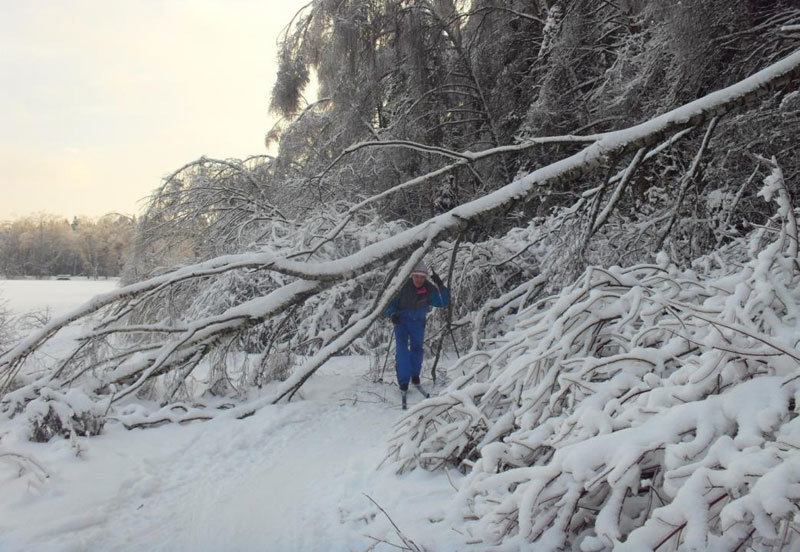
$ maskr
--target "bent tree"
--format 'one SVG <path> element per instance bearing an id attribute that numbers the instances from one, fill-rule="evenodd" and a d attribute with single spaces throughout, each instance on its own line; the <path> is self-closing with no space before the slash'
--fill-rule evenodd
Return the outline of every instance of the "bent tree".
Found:
<path id="1" fill-rule="evenodd" d="M 3 407 L 8 416 L 20 413 L 45 390 L 81 389 L 106 410 L 127 403 L 132 396 L 146 392 L 162 404 L 160 411 L 143 413 L 139 410 L 118 417 L 131 426 L 214 417 L 222 411 L 197 405 L 187 378 L 206 362 L 212 375 L 231 350 L 253 343 L 254 332 L 259 332 L 260 364 L 282 348 L 285 333 L 308 332 L 306 360 L 272 393 L 224 410 L 224 415 L 245 417 L 263 405 L 289 399 L 328 358 L 347 347 L 367 331 L 408 276 L 413 265 L 442 242 L 470 226 L 507 213 L 549 186 L 572 182 L 601 169 L 607 175 L 601 184 L 580 195 L 569 214 L 577 214 L 585 235 L 571 255 L 578 259 L 610 216 L 638 166 L 693 129 L 706 125 L 709 137 L 720 117 L 796 80 L 800 71 L 800 51 L 740 82 L 640 124 L 620 130 L 593 135 L 534 138 L 522 143 L 474 152 L 439 151 L 450 162 L 434 172 L 439 175 L 487 158 L 555 142 L 582 144 L 580 151 L 518 178 L 503 187 L 387 237 L 385 227 L 376 230 L 371 241 L 356 235 L 351 223 L 374 199 L 369 199 L 348 210 L 333 212 L 312 232 L 298 238 L 298 223 L 273 219 L 261 247 L 251 252 L 223 255 L 144 280 L 96 298 L 71 313 L 53 320 L 0 357 L 0 392 L 4 393 Z M 33 378 L 24 370 L 27 361 L 61 329 L 78 320 L 86 323 L 74 349 L 41 377 Z M 344 292 L 353 293 L 357 290 L 365 297 L 333 331 L 314 334 L 314 318 L 305 327 L 291 316 L 306 309 L 312 313 L 328 300 L 335 304 Z M 261 278 L 257 296 L 243 294 L 213 312 L 193 311 L 191 317 L 181 316 L 186 297 L 213 293 L 244 283 L 250 278 Z M 430 172 L 405 182 L 384 193 L 381 197 L 427 182 Z M 431 149 L 421 144 L 376 143 L 364 144 L 369 148 L 400 147 Z"/>

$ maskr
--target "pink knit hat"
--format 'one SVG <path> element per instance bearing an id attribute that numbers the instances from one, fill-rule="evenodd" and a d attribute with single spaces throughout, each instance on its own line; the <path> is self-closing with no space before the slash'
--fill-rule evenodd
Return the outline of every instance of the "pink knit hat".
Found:
<path id="1" fill-rule="evenodd" d="M 418 275 L 426 277 L 428 276 L 428 269 L 425 263 L 421 261 L 414 268 L 411 273 L 411 275 Z"/>

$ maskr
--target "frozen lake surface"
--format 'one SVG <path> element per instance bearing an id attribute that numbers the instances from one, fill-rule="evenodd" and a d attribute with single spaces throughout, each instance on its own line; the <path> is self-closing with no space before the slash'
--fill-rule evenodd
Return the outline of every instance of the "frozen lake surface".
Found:
<path id="1" fill-rule="evenodd" d="M 0 301 L 5 300 L 9 308 L 16 314 L 23 314 L 28 312 L 43 310 L 49 307 L 51 316 L 57 316 L 66 313 L 87 301 L 96 295 L 110 291 L 117 287 L 119 283 L 119 279 L 95 280 L 82 279 L 66 280 L 0 280 Z"/>

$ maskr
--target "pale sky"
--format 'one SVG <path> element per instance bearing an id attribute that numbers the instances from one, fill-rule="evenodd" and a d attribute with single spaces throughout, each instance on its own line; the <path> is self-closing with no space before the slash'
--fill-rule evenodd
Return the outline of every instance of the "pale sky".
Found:
<path id="1" fill-rule="evenodd" d="M 218 158 L 241 158 L 266 152 L 263 138 L 274 122 L 268 111 L 269 96 L 274 80 L 277 36 L 299 8 L 310 0 L 0 0 L 0 220 L 42 211 L 71 218 L 75 215 L 97 216 L 109 212 L 139 214 L 145 197 L 172 171 L 202 155 Z"/>

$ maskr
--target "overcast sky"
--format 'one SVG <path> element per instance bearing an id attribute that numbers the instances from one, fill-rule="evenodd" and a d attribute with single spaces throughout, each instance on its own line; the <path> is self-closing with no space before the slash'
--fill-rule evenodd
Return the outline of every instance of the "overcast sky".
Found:
<path id="1" fill-rule="evenodd" d="M 275 72 L 276 38 L 297 10 L 310 0 L 0 0 L 0 220 L 41 211 L 69 217 L 80 214 L 96 216 L 109 212 L 139 213 L 142 199 L 158 186 L 162 177 L 199 156 L 241 158 L 264 152 L 264 136 L 273 123 L 267 107 Z"/>

